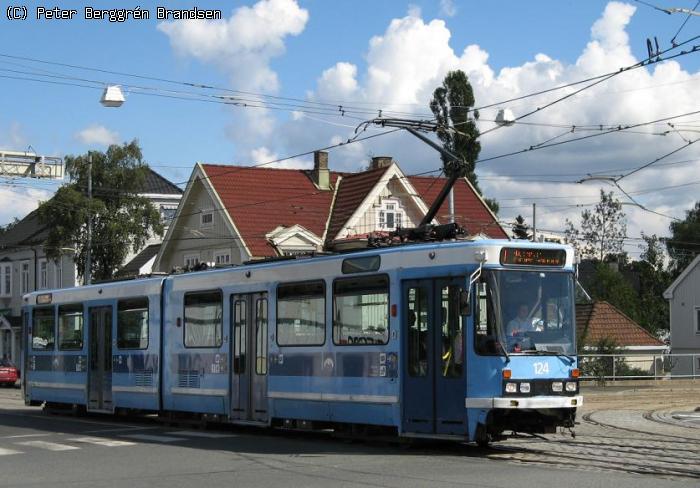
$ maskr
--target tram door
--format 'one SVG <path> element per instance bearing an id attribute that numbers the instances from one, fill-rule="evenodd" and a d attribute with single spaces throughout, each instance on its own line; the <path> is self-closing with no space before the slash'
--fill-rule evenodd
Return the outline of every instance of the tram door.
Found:
<path id="1" fill-rule="evenodd" d="M 403 428 L 404 432 L 435 434 L 466 435 L 467 429 L 465 404 L 466 384 L 463 318 L 460 314 L 460 280 L 449 278 L 407 281 L 403 286 L 404 313 L 403 323 L 405 368 L 403 374 Z"/>
<path id="2" fill-rule="evenodd" d="M 88 381 L 89 385 L 88 398 L 88 406 L 89 410 L 108 411 L 113 411 L 112 396 L 112 306 L 102 306 L 89 308 L 89 343 L 88 358 L 89 366 Z"/>
<path id="3" fill-rule="evenodd" d="M 267 376 L 268 362 L 267 358 L 268 344 L 268 307 L 267 292 L 253 293 L 232 295 L 231 302 L 232 320 L 231 343 L 232 356 L 231 419 L 237 420 L 263 422 L 267 421 L 268 416 L 267 407 Z"/>

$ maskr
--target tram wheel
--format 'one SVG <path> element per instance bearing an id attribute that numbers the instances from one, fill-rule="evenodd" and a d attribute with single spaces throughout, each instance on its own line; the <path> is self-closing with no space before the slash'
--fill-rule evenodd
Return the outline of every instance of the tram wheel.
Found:
<path id="1" fill-rule="evenodd" d="M 477 445 L 481 448 L 487 448 L 491 444 L 492 438 L 483 424 L 478 424 L 475 435 L 475 441 Z"/>

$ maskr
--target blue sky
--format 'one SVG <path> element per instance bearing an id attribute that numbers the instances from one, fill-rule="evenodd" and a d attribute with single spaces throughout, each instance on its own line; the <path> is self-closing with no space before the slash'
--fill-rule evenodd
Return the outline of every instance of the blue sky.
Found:
<path id="1" fill-rule="evenodd" d="M 646 58 L 645 38 L 656 35 L 664 48 L 685 17 L 680 15 L 669 16 L 634 2 L 616 4 L 599 36 L 606 53 L 595 63 L 577 68 L 593 35 L 592 28 L 609 6 L 606 1 L 381 1 L 264 0 L 259 4 L 276 2 L 292 9 L 297 21 L 279 17 L 279 22 L 262 23 L 242 40 L 235 27 L 228 30 L 223 43 L 236 44 L 215 46 L 207 35 L 160 26 L 154 18 L 157 3 L 141 2 L 140 7 L 151 9 L 153 20 L 118 23 L 81 20 L 84 2 L 61 2 L 63 7 L 79 9 L 78 20 L 45 21 L 30 20 L 12 21 L 0 17 L 0 53 L 150 76 L 194 82 L 305 99 L 328 99 L 328 93 L 343 93 L 341 83 L 358 85 L 344 95 L 355 104 L 373 102 L 425 112 L 428 94 L 443 74 L 437 71 L 474 64 L 462 51 L 472 44 L 489 57 L 469 74 L 477 84 L 477 102 L 499 100 L 510 92 L 523 93 L 619 67 L 632 58 Z M 99 105 L 100 90 L 8 79 L 1 76 L 37 76 L 8 72 L 46 70 L 62 75 L 112 83 L 131 83 L 178 90 L 187 88 L 130 78 L 0 57 L 0 147 L 23 151 L 29 144 L 42 154 L 62 155 L 104 148 L 105 141 L 140 140 L 146 160 L 174 182 L 185 181 L 195 161 L 247 164 L 324 145 L 352 131 L 329 123 L 356 125 L 356 121 L 324 116 L 324 125 L 307 119 L 297 120 L 288 112 L 265 112 L 200 102 L 175 100 L 127 92 L 127 102 L 117 110 Z M 418 73 L 420 66 L 401 72 L 412 60 L 400 51 L 401 35 L 435 35 L 445 60 L 423 86 L 397 88 L 396 96 L 386 87 L 373 89 L 372 70 L 379 66 L 397 79 Z M 367 155 L 394 150 L 410 171 L 428 170 L 439 164 L 436 157 L 424 148 L 402 152 L 403 141 L 394 136 L 385 143 L 363 144 L 361 150 L 347 152 L 337 160 L 341 170 L 361 167 Z M 613 115 L 635 122 L 647 113 L 636 113 L 638 102 L 620 94 L 613 109 L 607 99 L 568 106 L 550 117 L 558 119 L 613 122 Z M 485 178 L 517 172 L 552 166 L 551 156 L 573 168 L 581 165 L 580 146 L 568 151 L 489 166 L 482 171 Z M 484 184 L 487 193 L 523 206 L 543 191 L 536 187 L 526 188 L 516 180 L 508 184 Z M 700 54 L 677 60 L 680 74 L 649 71 L 648 80 L 657 84 L 674 83 L 698 73 Z M 256 2 L 225 2 L 197 1 L 198 8 L 220 8 L 225 19 L 256 9 Z M 538 66 L 560 66 L 562 74 L 533 80 L 517 74 L 541 52 L 549 58 L 537 60 Z M 592 167 L 611 167 L 610 153 L 617 159 L 630 152 L 614 144 L 588 159 Z M 24 197 L 24 204 L 0 212 L 1 223 L 23 215 L 42 194 L 34 192 Z M 507 136 L 483 141 L 482 157 L 511 149 Z M 656 202 L 657 207 L 681 214 L 693 197 Z M 700 17 L 690 20 L 678 39 L 700 34 Z M 645 151 L 630 156 L 630 164 L 653 153 L 656 144 L 652 140 Z M 513 139 L 527 143 L 547 134 L 524 132 Z M 255 70 L 276 76 L 276 82 L 252 80 Z M 659 2 L 667 6 L 693 7 L 694 1 Z M 190 8 L 194 2 L 162 2 L 170 7 Z M 124 7 L 124 2 L 100 2 L 100 8 Z M 503 69 L 516 71 L 517 82 L 503 76 Z M 19 184 L 36 189 L 51 186 L 32 182 Z M 258 42 L 261 50 L 245 51 L 249 42 Z M 615 87 L 622 93 L 642 80 Z M 372 37 L 383 39 L 383 46 L 372 48 Z M 671 109 L 666 102 L 649 116 Z M 660 231 L 669 223 L 657 221 L 654 228 Z M 553 228 L 562 218 L 554 215 L 549 223 Z M 667 175 L 671 183 L 685 175 Z M 370 93 L 380 94 L 382 100 L 371 100 Z M 319 81 L 326 70 L 330 70 L 326 82 Z M 447 31 L 449 42 L 437 39 Z M 568 187 L 562 187 L 562 196 L 572 193 Z M 692 93 L 691 86 L 683 85 L 684 91 Z M 0 189 L 7 196 L 12 188 Z M 489 81 L 488 69 L 496 80 Z M 618 38 L 623 30 L 628 38 Z"/>

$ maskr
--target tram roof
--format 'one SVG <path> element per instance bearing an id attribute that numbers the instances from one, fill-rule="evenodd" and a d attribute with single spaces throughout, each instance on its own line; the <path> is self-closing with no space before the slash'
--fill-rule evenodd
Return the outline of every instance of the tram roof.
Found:
<path id="1" fill-rule="evenodd" d="M 121 298 L 158 293 L 164 279 L 173 280 L 175 289 L 187 284 L 201 282 L 203 277 L 214 288 L 221 277 L 232 272 L 248 277 L 254 271 L 268 271 L 278 268 L 286 269 L 298 268 L 298 272 L 291 275 L 287 279 L 303 281 L 311 265 L 318 266 L 317 270 L 326 269 L 325 274 L 336 274 L 341 277 L 341 264 L 345 259 L 379 255 L 393 258 L 384 263 L 379 271 L 414 265 L 418 267 L 428 263 L 432 265 L 473 264 L 480 262 L 476 253 L 485 252 L 487 259 L 484 263 L 485 267 L 500 266 L 499 257 L 500 251 L 503 247 L 525 249 L 557 249 L 566 251 L 566 261 L 563 269 L 571 269 L 573 264 L 573 249 L 568 245 L 553 243 L 544 243 L 495 239 L 482 239 L 478 240 L 462 240 L 407 244 L 361 250 L 352 252 L 281 259 L 261 260 L 234 266 L 131 280 L 115 281 L 64 289 L 35 291 L 24 296 L 24 304 L 34 305 L 38 296 L 49 294 L 55 296 L 52 303 L 66 303 L 88 299 L 96 300 L 100 299 Z M 420 252 L 447 251 L 432 258 L 427 255 L 421 260 Z M 327 267 L 330 262 L 338 262 L 337 272 Z M 474 251 L 465 255 L 458 254 L 460 249 L 470 249 Z M 405 260 L 414 256 L 418 257 L 415 262 Z M 253 282 L 259 282 L 262 278 L 257 278 Z"/>

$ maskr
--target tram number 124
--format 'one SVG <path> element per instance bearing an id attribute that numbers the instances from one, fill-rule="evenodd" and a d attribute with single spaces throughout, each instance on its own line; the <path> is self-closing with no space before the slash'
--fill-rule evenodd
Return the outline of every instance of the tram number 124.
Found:
<path id="1" fill-rule="evenodd" d="M 549 373 L 549 363 L 545 362 L 536 362 L 532 365 L 534 366 L 534 372 L 536 375 L 540 375 Z"/>

